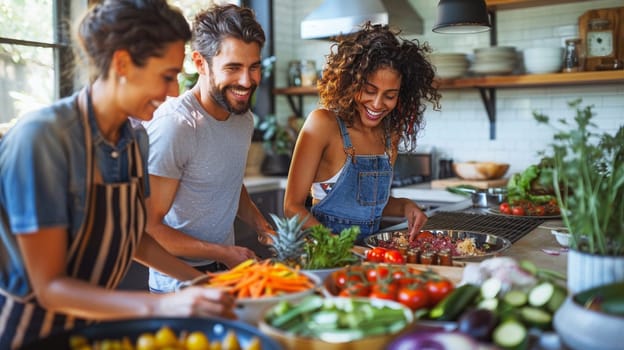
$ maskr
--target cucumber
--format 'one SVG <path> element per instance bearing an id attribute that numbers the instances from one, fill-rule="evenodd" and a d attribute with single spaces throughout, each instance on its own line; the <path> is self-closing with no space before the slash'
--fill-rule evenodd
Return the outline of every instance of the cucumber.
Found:
<path id="1" fill-rule="evenodd" d="M 546 311 L 542 309 L 534 307 L 529 306 L 525 306 L 520 309 L 520 314 L 524 322 L 531 327 L 536 327 L 545 330 L 551 328 L 552 324 L 552 315 Z"/>
<path id="2" fill-rule="evenodd" d="M 489 278 L 482 283 L 481 290 L 481 296 L 485 299 L 491 299 L 497 297 L 500 292 L 502 288 L 502 283 L 499 279 L 493 278 Z"/>
<path id="3" fill-rule="evenodd" d="M 552 283 L 548 282 L 542 282 L 531 289 L 529 293 L 528 299 L 530 306 L 540 307 L 545 306 L 553 297 L 555 293 L 555 287 Z"/>
<path id="4" fill-rule="evenodd" d="M 431 310 L 428 316 L 432 319 L 443 321 L 454 321 L 469 305 L 473 304 L 479 293 L 480 289 L 478 286 L 470 284 L 465 284 L 456 288 L 435 306 Z"/>
<path id="5" fill-rule="evenodd" d="M 523 306 L 527 303 L 528 299 L 528 297 L 526 293 L 520 290 L 511 290 L 504 295 L 503 300 L 508 304 L 514 307 L 519 307 Z"/>
<path id="6" fill-rule="evenodd" d="M 528 348 L 528 332 L 525 326 L 520 322 L 513 320 L 509 320 L 501 323 L 495 328 L 492 336 L 495 344 L 503 349 L 518 350 Z"/>

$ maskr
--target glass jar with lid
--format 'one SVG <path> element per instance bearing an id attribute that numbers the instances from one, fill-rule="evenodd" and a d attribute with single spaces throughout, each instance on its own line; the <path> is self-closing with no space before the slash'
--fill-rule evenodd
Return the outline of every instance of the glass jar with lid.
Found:
<path id="1" fill-rule="evenodd" d="M 317 79 L 316 64 L 314 60 L 306 60 L 301 62 L 301 86 L 310 87 L 315 86 Z"/>
<path id="2" fill-rule="evenodd" d="M 288 70 L 288 85 L 291 86 L 301 86 L 301 61 L 297 60 L 292 60 L 294 61 L 289 61 Z"/>
<path id="3" fill-rule="evenodd" d="M 581 59 L 581 52 L 580 48 L 581 38 L 573 38 L 565 40 L 565 47 L 563 61 L 563 72 L 576 72 L 580 70 L 582 66 Z"/>

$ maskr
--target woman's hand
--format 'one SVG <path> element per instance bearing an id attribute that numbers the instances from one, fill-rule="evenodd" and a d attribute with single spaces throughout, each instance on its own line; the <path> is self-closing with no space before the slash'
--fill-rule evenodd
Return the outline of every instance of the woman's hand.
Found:
<path id="1" fill-rule="evenodd" d="M 154 316 L 171 316 L 175 317 L 204 316 L 222 317 L 230 319 L 235 319 L 237 318 L 234 312 L 235 298 L 224 290 L 213 288 L 195 286 L 186 288 L 178 292 L 173 293 L 163 294 L 159 299 L 153 313 Z"/>
<path id="2" fill-rule="evenodd" d="M 415 240 L 421 229 L 425 224 L 428 218 L 422 210 L 414 203 L 410 201 L 409 203 L 405 205 L 404 212 L 405 217 L 407 218 L 408 224 L 409 241 L 411 242 Z"/>

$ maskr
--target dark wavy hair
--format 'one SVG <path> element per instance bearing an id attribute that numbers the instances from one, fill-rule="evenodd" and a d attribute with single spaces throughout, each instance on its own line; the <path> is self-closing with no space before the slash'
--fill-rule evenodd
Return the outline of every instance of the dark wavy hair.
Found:
<path id="1" fill-rule="evenodd" d="M 231 4 L 226 5 L 215 5 L 197 14 L 193 21 L 192 41 L 191 43 L 193 50 L 199 52 L 210 65 L 213 57 L 218 54 L 223 40 L 229 38 L 233 38 L 241 40 L 247 43 L 257 42 L 262 49 L 266 40 L 264 31 L 256 19 L 255 14 L 251 9 L 245 7 L 241 7 Z"/>
<path id="2" fill-rule="evenodd" d="M 161 57 L 164 53 L 165 46 L 176 41 L 188 41 L 191 37 L 189 24 L 179 9 L 169 6 L 166 0 L 104 0 L 90 8 L 80 21 L 78 31 L 78 40 L 83 50 L 87 55 L 92 65 L 91 78 L 100 77 L 107 78 L 113 54 L 116 50 L 125 49 L 130 53 L 133 63 L 138 66 L 144 66 L 149 57 Z"/>
<path id="3" fill-rule="evenodd" d="M 423 127 L 423 115 L 426 108 L 424 101 L 430 102 L 435 110 L 440 110 L 439 100 L 441 96 L 433 84 L 435 73 L 434 68 L 424 56 L 432 51 L 426 43 L 421 44 L 416 40 L 405 40 L 399 37 L 400 32 L 391 29 L 386 25 L 365 23 L 359 32 L 337 38 L 332 46 L 324 67 L 322 77 L 318 83 L 321 106 L 332 111 L 350 126 L 357 117 L 356 96 L 363 88 L 370 75 L 380 68 L 390 68 L 398 71 L 402 78 L 397 106 L 385 120 L 385 130 L 395 137 L 399 136 L 407 150 L 415 149 L 417 132 Z"/>

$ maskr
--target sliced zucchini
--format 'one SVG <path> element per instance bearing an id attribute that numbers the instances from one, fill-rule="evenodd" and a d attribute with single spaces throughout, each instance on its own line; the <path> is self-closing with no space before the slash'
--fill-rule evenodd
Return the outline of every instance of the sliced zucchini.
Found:
<path id="1" fill-rule="evenodd" d="M 552 322 L 552 315 L 546 311 L 542 309 L 534 307 L 529 306 L 525 306 L 520 309 L 520 314 L 524 322 L 528 325 L 532 327 L 536 327 L 542 329 L 547 329 L 551 328 Z"/>
<path id="2" fill-rule="evenodd" d="M 529 293 L 528 300 L 530 305 L 537 307 L 541 307 L 546 305 L 550 301 L 553 296 L 555 292 L 555 287 L 552 283 L 548 282 L 542 282 L 531 289 Z"/>
<path id="3" fill-rule="evenodd" d="M 453 321 L 469 306 L 473 304 L 479 293 L 479 287 L 471 284 L 464 284 L 454 289 L 429 312 L 429 318 L 442 321 Z"/>
<path id="4" fill-rule="evenodd" d="M 567 290 L 561 286 L 555 285 L 555 287 L 553 295 L 548 302 L 546 306 L 548 310 L 552 313 L 553 313 L 558 310 L 565 300 L 567 296 Z"/>
<path id="5" fill-rule="evenodd" d="M 503 322 L 496 327 L 493 333 L 493 340 L 496 345 L 504 349 L 516 350 L 528 348 L 528 332 L 525 326 L 520 322 L 512 320 L 508 320 Z"/>
<path id="6" fill-rule="evenodd" d="M 482 283 L 481 290 L 481 296 L 485 299 L 491 299 L 497 297 L 500 292 L 502 288 L 502 283 L 499 279 L 493 278 L 489 278 Z"/>
<path id="7" fill-rule="evenodd" d="M 495 311 L 497 309 L 499 304 L 499 300 L 496 298 L 493 298 L 489 299 L 484 299 L 482 300 L 478 303 L 477 308 L 486 309 L 491 311 Z"/>
<path id="8" fill-rule="evenodd" d="M 527 303 L 528 299 L 528 297 L 526 293 L 520 290 L 511 290 L 504 295 L 503 300 L 508 304 L 514 307 L 519 307 L 523 306 Z"/>

